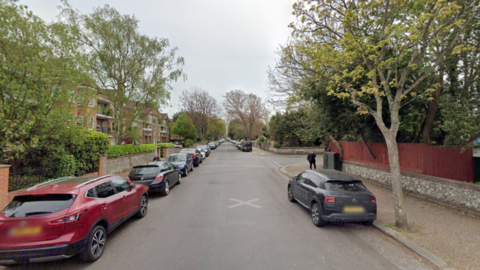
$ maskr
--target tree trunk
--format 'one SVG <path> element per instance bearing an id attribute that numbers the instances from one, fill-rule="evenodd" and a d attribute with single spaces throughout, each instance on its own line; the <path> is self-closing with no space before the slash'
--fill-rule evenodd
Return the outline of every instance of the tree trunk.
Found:
<path id="1" fill-rule="evenodd" d="M 340 154 L 343 159 L 343 149 L 339 143 L 333 136 L 330 132 L 328 135 L 330 140 L 331 140 L 340 151 L 341 152 Z"/>
<path id="2" fill-rule="evenodd" d="M 406 212 L 404 206 L 404 199 L 402 187 L 402 178 L 400 168 L 399 160 L 398 145 L 396 141 L 396 135 L 390 131 L 384 134 L 388 150 L 389 162 L 390 163 L 391 179 L 394 201 L 394 208 L 395 212 L 396 226 L 401 229 L 409 230 Z"/>
<path id="3" fill-rule="evenodd" d="M 430 144 L 430 134 L 434 122 L 437 109 L 438 105 L 438 101 L 441 91 L 443 88 L 443 81 L 444 71 L 442 70 L 440 71 L 439 80 L 439 85 L 433 95 L 433 99 L 430 103 L 429 105 L 427 114 L 422 132 L 422 136 L 424 144 Z"/>
<path id="4" fill-rule="evenodd" d="M 365 137 L 363 131 L 363 129 L 359 129 L 359 132 L 361 136 L 362 140 L 363 143 L 366 149 L 373 161 L 374 162 L 376 163 L 376 158 L 372 151 L 371 150 L 366 142 Z"/>

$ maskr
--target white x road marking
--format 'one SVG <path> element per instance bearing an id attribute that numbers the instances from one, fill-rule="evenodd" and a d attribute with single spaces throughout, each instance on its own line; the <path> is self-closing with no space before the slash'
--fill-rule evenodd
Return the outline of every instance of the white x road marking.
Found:
<path id="1" fill-rule="evenodd" d="M 247 201 L 243 201 L 231 198 L 229 199 L 236 202 L 238 202 L 238 203 L 234 205 L 228 206 L 228 208 L 234 208 L 239 206 L 246 205 L 257 208 L 261 208 L 263 207 L 258 205 L 251 203 L 259 200 L 261 200 L 257 198 L 252 200 Z"/>

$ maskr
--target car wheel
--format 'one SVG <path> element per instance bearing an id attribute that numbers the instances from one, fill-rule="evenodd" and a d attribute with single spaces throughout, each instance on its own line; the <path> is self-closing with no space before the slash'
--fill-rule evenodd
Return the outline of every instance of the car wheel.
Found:
<path id="1" fill-rule="evenodd" d="M 188 175 L 188 170 L 189 172 L 188 167 L 186 167 L 185 170 L 184 176 L 187 177 Z"/>
<path id="2" fill-rule="evenodd" d="M 99 225 L 94 228 L 89 235 L 87 244 L 84 250 L 80 255 L 81 260 L 85 262 L 93 262 L 97 260 L 102 256 L 106 246 L 106 231 L 104 227 Z"/>
<path id="3" fill-rule="evenodd" d="M 148 208 L 148 199 L 146 195 L 142 195 L 140 202 L 139 210 L 137 214 L 136 215 L 137 218 L 142 218 L 146 216 Z"/>
<path id="4" fill-rule="evenodd" d="M 163 196 L 167 196 L 168 195 L 170 190 L 169 186 L 169 182 L 167 180 L 164 185 L 164 189 L 165 190 L 161 191 L 161 195 Z"/>
<path id="5" fill-rule="evenodd" d="M 192 172 L 194 169 L 193 163 L 190 170 Z"/>
<path id="6" fill-rule="evenodd" d="M 315 226 L 319 227 L 323 227 L 326 223 L 322 218 L 321 215 L 320 210 L 317 204 L 318 203 L 313 203 L 311 211 L 312 219 L 313 222 Z"/>
<path id="7" fill-rule="evenodd" d="M 178 176 L 178 180 L 177 184 L 180 185 L 181 184 L 181 180 L 182 176 L 179 172 Z"/>
<path id="8" fill-rule="evenodd" d="M 288 200 L 291 202 L 295 202 L 295 200 L 293 196 L 292 187 L 290 186 L 288 186 Z"/>

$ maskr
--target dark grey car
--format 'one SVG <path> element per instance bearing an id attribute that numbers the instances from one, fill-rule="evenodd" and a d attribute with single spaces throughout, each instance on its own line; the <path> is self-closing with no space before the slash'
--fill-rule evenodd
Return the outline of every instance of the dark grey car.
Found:
<path id="1" fill-rule="evenodd" d="M 328 222 L 340 221 L 343 222 L 362 222 L 366 225 L 371 225 L 376 218 L 377 210 L 376 198 L 363 184 L 360 180 L 348 174 L 339 171 L 331 170 L 307 170 L 296 176 L 292 177 L 288 184 L 288 199 L 292 202 L 296 201 L 311 211 L 312 220 L 315 225 L 319 227 L 323 226 Z"/>
<path id="2" fill-rule="evenodd" d="M 149 191 L 154 192 L 160 192 L 161 195 L 166 196 L 170 193 L 170 188 L 177 184 L 181 184 L 181 176 L 180 171 L 171 163 L 166 161 L 164 162 L 151 162 L 145 165 L 134 166 L 128 176 L 128 180 L 134 183 L 143 184 L 149 187 Z"/>

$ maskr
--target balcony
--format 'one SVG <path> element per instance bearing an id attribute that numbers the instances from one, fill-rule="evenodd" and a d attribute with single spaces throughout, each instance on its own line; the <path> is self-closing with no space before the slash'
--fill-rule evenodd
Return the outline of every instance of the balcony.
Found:
<path id="1" fill-rule="evenodd" d="M 108 107 L 101 106 L 97 107 L 97 118 L 100 119 L 113 119 L 113 115 L 112 110 Z"/>

